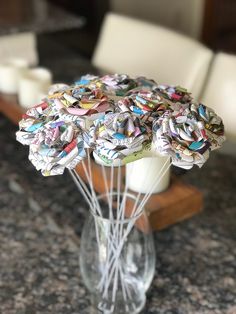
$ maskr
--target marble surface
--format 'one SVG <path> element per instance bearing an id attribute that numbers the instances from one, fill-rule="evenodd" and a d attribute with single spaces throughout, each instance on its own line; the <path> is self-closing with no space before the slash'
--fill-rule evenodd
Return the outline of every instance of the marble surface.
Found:
<path id="1" fill-rule="evenodd" d="M 42 33 L 46 33 L 76 28 L 81 28 L 86 22 L 85 18 L 76 16 L 76 15 L 64 10 L 58 6 L 55 5 L 45 0 L 8 0 L 0 3 L 0 36 L 14 34 L 22 32 L 33 32 L 38 34 Z"/>
<path id="2" fill-rule="evenodd" d="M 87 210 L 83 199 L 67 174 L 58 177 L 44 178 L 36 172 L 27 160 L 27 148 L 15 142 L 15 127 L 0 115 L 0 142 L 1 146 L 0 165 L 0 313 L 9 314 L 48 314 L 82 314 L 95 313 L 90 304 L 90 297 L 82 282 L 78 263 L 80 236 Z M 197 216 L 155 234 L 156 253 L 157 257 L 156 274 L 152 285 L 147 295 L 147 303 L 143 314 L 223 314 L 236 314 L 236 195 L 235 191 L 236 181 L 236 158 L 214 153 L 203 169 L 192 169 L 183 176 L 183 180 L 190 182 L 203 191 L 205 202 L 204 211 Z"/>

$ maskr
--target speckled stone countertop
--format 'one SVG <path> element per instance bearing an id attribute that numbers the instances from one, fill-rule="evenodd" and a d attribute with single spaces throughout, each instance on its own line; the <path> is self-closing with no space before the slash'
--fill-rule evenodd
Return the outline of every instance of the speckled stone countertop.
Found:
<path id="1" fill-rule="evenodd" d="M 7 314 L 48 314 L 87 314 L 92 312 L 89 295 L 82 282 L 78 265 L 80 234 L 87 211 L 83 199 L 77 191 L 72 181 L 68 175 L 44 178 L 34 170 L 27 160 L 27 149 L 16 143 L 14 137 L 15 127 L 0 115 L 0 142 L 1 146 L 0 165 L 0 313 Z M 236 181 L 236 158 L 214 153 L 203 169 L 193 169 L 184 175 L 183 179 L 199 187 L 205 195 L 205 207 L 203 212 L 193 218 L 155 234 L 157 261 L 155 278 L 147 297 L 147 304 L 143 313 L 214 314 L 236 314 L 236 195 L 235 191 Z"/>
<path id="2" fill-rule="evenodd" d="M 87 211 L 85 203 L 68 174 L 62 176 L 45 178 L 35 171 L 27 159 L 27 149 L 15 141 L 16 127 L 0 115 L 0 143 L 1 147 L 0 158 L 0 314 L 90 314 L 95 313 L 90 304 L 90 297 L 82 282 L 78 263 L 80 236 Z M 236 314 L 236 157 L 213 153 L 202 169 L 195 168 L 185 174 L 182 179 L 198 187 L 204 194 L 204 211 L 197 216 L 155 234 L 156 253 L 157 257 L 156 274 L 152 285 L 147 295 L 147 304 L 142 314 Z M 66 51 L 60 50 L 56 60 L 47 57 L 51 50 L 41 57 L 42 64 L 50 67 L 56 75 L 56 80 L 62 80 L 61 70 L 63 67 L 63 78 L 68 81 L 78 74 L 92 72 L 93 68 L 73 55 L 68 58 L 62 58 Z M 58 50 L 54 44 L 54 49 Z"/>

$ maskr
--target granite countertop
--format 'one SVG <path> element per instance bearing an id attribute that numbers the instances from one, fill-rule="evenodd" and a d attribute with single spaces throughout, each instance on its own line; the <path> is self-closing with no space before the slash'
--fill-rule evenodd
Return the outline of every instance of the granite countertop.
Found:
<path id="1" fill-rule="evenodd" d="M 9 0 L 7 1 L 3 1 L 0 5 L 0 36 L 5 35 L 13 34 L 23 32 L 46 33 L 75 28 L 81 28 L 86 22 L 84 17 L 79 17 L 69 12 L 62 9 L 58 6 L 44 0 L 27 0 L 21 1 Z"/>
<path id="2" fill-rule="evenodd" d="M 67 174 L 57 177 L 44 178 L 36 172 L 27 160 L 27 148 L 15 142 L 14 135 L 16 128 L 4 118 L 0 116 L 0 142 L 2 148 L 0 158 L 0 313 L 7 314 L 45 313 L 70 314 L 85 314 L 92 313 L 89 296 L 82 282 L 78 265 L 79 245 L 81 231 L 87 211 L 85 203 Z M 157 261 L 155 278 L 147 297 L 147 305 L 143 313 L 148 314 L 154 313 L 209 314 L 236 314 L 236 195 L 235 191 L 236 181 L 236 158 L 213 152 L 211 157 L 203 169 L 193 169 L 183 176 L 183 179 L 197 186 L 204 193 L 205 203 L 203 212 L 189 220 L 183 222 L 155 234 Z"/>
<path id="3" fill-rule="evenodd" d="M 87 211 L 85 203 L 68 174 L 62 176 L 45 178 L 35 171 L 27 159 L 27 149 L 15 141 L 16 127 L 0 115 L 0 249 L 0 314 L 88 314 L 94 313 L 90 305 L 90 297 L 82 282 L 78 262 L 80 237 Z M 236 314 L 236 195 L 235 191 L 236 181 L 236 157 L 213 152 L 210 159 L 202 169 L 194 168 L 181 177 L 199 188 L 204 193 L 204 211 L 197 216 L 155 234 L 156 254 L 157 258 L 156 273 L 153 283 L 147 295 L 147 304 L 142 314 Z M 48 50 L 41 54 L 41 63 L 54 71 L 56 81 L 64 79 L 70 83 L 75 76 L 96 70 L 82 58 L 63 50 L 57 56 L 57 60 L 47 56 L 52 56 L 57 47 L 51 48 L 46 45 Z"/>

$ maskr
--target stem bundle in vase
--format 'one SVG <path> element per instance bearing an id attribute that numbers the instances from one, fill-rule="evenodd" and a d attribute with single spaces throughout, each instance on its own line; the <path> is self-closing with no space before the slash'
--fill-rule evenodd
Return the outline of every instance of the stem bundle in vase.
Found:
<path id="1" fill-rule="evenodd" d="M 100 268 L 100 277 L 95 284 L 101 298 L 98 307 L 105 313 L 113 313 L 123 303 L 123 313 L 137 313 L 137 303 L 139 302 L 139 309 L 144 305 L 145 300 L 138 301 L 136 282 L 131 280 L 127 273 L 128 264 L 124 259 L 124 251 L 132 230 L 143 213 L 145 205 L 151 195 L 172 164 L 181 168 L 189 169 L 196 165 L 200 167 L 206 162 L 211 151 L 220 147 L 225 139 L 223 122 L 213 110 L 200 103 L 195 102 L 187 90 L 178 86 L 159 85 L 153 81 L 142 77 L 133 79 L 126 75 L 115 74 L 100 77 L 88 75 L 84 76 L 72 86 L 64 85 L 53 85 L 47 97 L 39 104 L 29 109 L 23 116 L 19 124 L 19 130 L 16 135 L 18 141 L 29 146 L 29 158 L 37 170 L 41 171 L 44 176 L 63 174 L 65 167 L 69 170 L 74 181 L 86 201 L 95 220 L 96 240 L 100 251 L 103 247 L 101 236 L 106 237 L 106 248 L 99 254 L 106 260 Z M 127 180 L 122 182 L 122 167 L 143 157 L 166 156 L 166 160 L 156 177 L 155 182 L 146 189 L 144 193 L 131 194 Z M 95 191 L 92 165 L 94 161 L 101 166 L 101 182 L 105 188 L 105 195 L 99 196 Z M 81 163 L 86 179 L 86 184 L 74 168 Z M 132 197 L 132 209 L 127 212 L 127 205 Z M 106 201 L 107 205 L 105 213 L 101 201 Z M 146 177 L 150 175 L 147 170 Z"/>

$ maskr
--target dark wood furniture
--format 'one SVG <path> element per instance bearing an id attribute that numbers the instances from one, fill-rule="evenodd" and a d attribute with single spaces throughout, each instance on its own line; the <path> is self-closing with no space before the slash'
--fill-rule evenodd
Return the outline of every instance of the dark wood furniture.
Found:
<path id="1" fill-rule="evenodd" d="M 236 0 L 205 0 L 205 11 L 203 20 L 202 37 L 202 41 L 208 46 L 212 49 L 216 51 L 224 51 L 230 53 L 236 53 Z"/>

